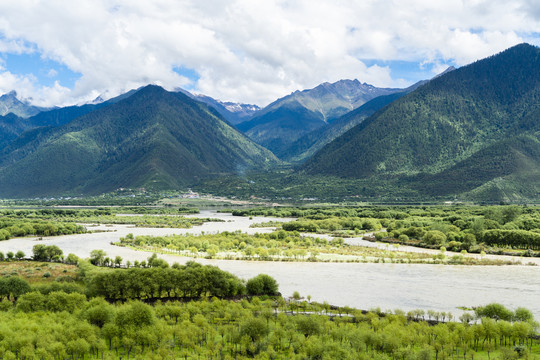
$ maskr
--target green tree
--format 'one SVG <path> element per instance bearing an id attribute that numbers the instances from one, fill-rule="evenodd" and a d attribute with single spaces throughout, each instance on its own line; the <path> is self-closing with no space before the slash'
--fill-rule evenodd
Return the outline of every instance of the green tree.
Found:
<path id="1" fill-rule="evenodd" d="M 0 279 L 0 289 L 8 289 L 4 291 L 8 292 L 8 296 L 11 296 L 15 301 L 20 296 L 26 293 L 31 291 L 31 287 L 27 281 L 17 276 L 8 276 L 10 277 Z"/>
<path id="2" fill-rule="evenodd" d="M 524 322 L 531 321 L 534 319 L 533 315 L 531 311 L 527 309 L 522 307 L 518 307 L 515 311 L 513 317 L 511 318 L 515 321 L 520 321 Z"/>
<path id="3" fill-rule="evenodd" d="M 100 298 L 95 298 L 90 301 L 87 308 L 83 313 L 83 317 L 90 323 L 101 328 L 103 328 L 105 324 L 109 323 L 113 320 L 114 316 L 114 311 L 111 305 L 110 305 L 104 300 Z"/>
<path id="4" fill-rule="evenodd" d="M 444 245 L 446 241 L 446 235 L 440 231 L 438 230 L 433 230 L 426 232 L 426 233 L 423 237 L 423 241 L 429 245 L 440 246 Z"/>
<path id="5" fill-rule="evenodd" d="M 90 254 L 90 260 L 91 264 L 98 266 L 100 266 L 104 265 L 105 257 L 106 257 L 106 253 L 104 250 L 98 249 L 94 249 L 96 250 L 92 250 Z"/>
<path id="6" fill-rule="evenodd" d="M 249 279 L 246 285 L 246 289 L 249 295 L 269 295 L 273 296 L 278 294 L 278 285 L 275 279 L 268 275 L 264 274 L 260 274 L 255 277 L 251 279 Z"/>
<path id="7" fill-rule="evenodd" d="M 150 306 L 139 301 L 135 301 L 125 305 L 119 309 L 118 308 L 117 314 L 115 319 L 115 323 L 120 329 L 124 330 L 129 327 L 135 328 L 139 328 L 143 326 L 148 326 L 154 324 L 156 320 L 155 315 L 153 310 Z"/>
<path id="8" fill-rule="evenodd" d="M 120 267 L 123 260 L 121 256 L 116 256 L 114 260 L 114 264 L 118 267 Z"/>
<path id="9" fill-rule="evenodd" d="M 242 335 L 246 335 L 254 342 L 258 341 L 259 339 L 268 334 L 268 329 L 264 320 L 259 318 L 252 317 L 242 322 L 240 326 Z"/>
<path id="10" fill-rule="evenodd" d="M 491 318 L 497 320 L 502 320 L 511 321 L 514 314 L 511 311 L 501 304 L 497 303 L 491 303 L 485 306 L 477 307 L 475 310 L 476 316 L 486 318 Z"/>

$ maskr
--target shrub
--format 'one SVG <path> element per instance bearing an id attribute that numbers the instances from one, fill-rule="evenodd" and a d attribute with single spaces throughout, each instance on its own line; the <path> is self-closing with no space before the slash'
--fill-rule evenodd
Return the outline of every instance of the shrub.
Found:
<path id="1" fill-rule="evenodd" d="M 248 295 L 277 295 L 278 291 L 278 285 L 275 279 L 268 275 L 264 274 L 260 274 L 253 278 L 248 281 L 246 287 Z"/>
<path id="2" fill-rule="evenodd" d="M 402 242 L 405 242 L 409 241 L 409 237 L 407 235 L 403 234 L 401 234 L 400 236 L 399 234 L 398 240 Z"/>

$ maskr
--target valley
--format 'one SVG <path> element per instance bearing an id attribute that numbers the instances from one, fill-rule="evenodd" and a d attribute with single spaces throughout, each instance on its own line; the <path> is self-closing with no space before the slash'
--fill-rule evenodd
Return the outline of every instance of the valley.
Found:
<path id="1" fill-rule="evenodd" d="M 71 253 L 81 258 L 89 258 L 93 250 L 100 249 L 111 259 L 120 257 L 123 264 L 145 261 L 154 251 L 170 264 L 177 262 L 183 264 L 193 260 L 206 265 L 213 265 L 245 279 L 259 273 L 269 274 L 277 280 L 284 296 L 292 296 L 293 291 L 298 291 L 305 296 L 309 294 L 316 301 L 342 306 L 352 306 L 364 309 L 379 307 L 386 309 L 400 308 L 408 311 L 419 308 L 461 314 L 459 307 L 482 305 L 473 302 L 500 302 L 509 307 L 526 306 L 538 317 L 540 313 L 535 299 L 540 288 L 535 275 L 538 271 L 539 257 L 531 257 L 470 254 L 464 255 L 478 261 L 469 263 L 452 261 L 446 262 L 456 256 L 463 258 L 463 254 L 447 252 L 444 257 L 439 257 L 440 252 L 415 248 L 389 246 L 379 243 L 361 242 L 353 237 L 344 239 L 344 246 L 355 244 L 360 247 L 361 255 L 340 257 L 336 256 L 328 260 L 320 254 L 326 250 L 319 248 L 316 261 L 305 257 L 262 259 L 256 252 L 251 259 L 245 257 L 244 253 L 224 259 L 213 259 L 208 252 L 201 249 L 178 256 L 164 246 L 152 246 L 138 251 L 126 246 L 118 246 L 126 238 L 149 240 L 153 238 L 164 240 L 178 238 L 189 240 L 185 236 L 192 234 L 208 244 L 206 237 L 225 233 L 240 236 L 249 243 L 249 237 L 258 234 L 278 234 L 273 227 L 259 227 L 261 223 L 292 224 L 297 220 L 287 217 L 235 216 L 230 213 L 204 209 L 200 214 L 186 215 L 186 219 L 194 218 L 215 219 L 186 229 L 162 227 L 141 227 L 133 222 L 129 224 L 117 224 L 85 225 L 88 233 L 46 237 L 17 237 L 0 242 L 0 251 L 4 253 L 20 251 L 31 255 L 34 244 L 57 245 L 66 254 Z M 431 290 L 440 283 L 448 284 L 437 292 Z M 311 249 L 301 245 L 290 250 L 303 249 L 307 255 Z M 304 234 L 307 240 L 324 235 Z M 292 210 L 276 208 L 284 215 Z M 415 284 L 414 295 L 409 288 L 411 283 Z M 447 295 L 453 292 L 460 293 L 459 297 Z M 517 298 L 513 295 L 516 291 L 523 295 Z M 379 246 L 379 250 L 374 252 L 373 246 Z M 297 211 L 312 211 L 308 208 Z M 153 215 L 158 218 L 168 215 Z M 278 244 L 278 248 L 288 249 Z"/>
<path id="2" fill-rule="evenodd" d="M 404 88 L 380 88 L 355 80 L 342 80 L 287 94 L 264 107 L 218 100 L 181 89 L 148 84 L 104 101 L 100 96 L 92 103 L 43 109 L 19 100 L 13 92 L 0 97 L 0 319 L 0 357 L 17 359 L 46 358 L 261 358 L 343 359 L 539 358 L 538 344 L 540 237 L 540 47 L 522 43 L 501 52 Z M 36 318 L 50 324 L 49 335 L 39 331 Z"/>

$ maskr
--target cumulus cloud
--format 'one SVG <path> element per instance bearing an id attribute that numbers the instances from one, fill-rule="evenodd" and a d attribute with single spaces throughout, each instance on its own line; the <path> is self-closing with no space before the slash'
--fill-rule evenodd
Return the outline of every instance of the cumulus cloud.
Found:
<path id="1" fill-rule="evenodd" d="M 0 71 L 0 93 L 2 94 L 7 93 L 15 89 L 19 99 L 27 101 L 37 106 L 49 107 L 55 104 L 63 104 L 67 98 L 71 98 L 72 93 L 70 89 L 62 86 L 56 81 L 53 86 L 43 86 L 39 84 L 36 78 L 32 75 L 23 76 L 14 74 L 8 71 Z M 73 99 L 73 102 L 79 102 L 84 99 Z"/>
<path id="2" fill-rule="evenodd" d="M 150 83 L 159 84 L 167 88 L 188 87 L 216 98 L 264 105 L 295 90 L 313 87 L 322 82 L 356 78 L 377 86 L 405 86 L 409 84 L 398 77 L 393 78 L 389 66 L 366 65 L 368 59 L 399 60 L 427 64 L 438 70 L 450 63 L 463 65 L 505 49 L 526 39 L 538 43 L 538 38 L 529 34 L 540 33 L 540 9 L 534 0 L 406 0 L 398 2 L 391 0 L 368 1 L 250 0 L 84 0 L 74 1 L 52 0 L 20 0 L 0 3 L 0 53 L 19 53 L 38 52 L 42 57 L 59 62 L 81 76 L 71 90 L 61 86 L 41 87 L 29 76 L 14 76 L 2 69 L 0 88 L 19 86 L 16 90 L 52 105 L 89 100 L 105 93 L 110 96 Z M 175 68 L 193 69 L 199 76 L 195 81 L 175 72 Z"/>

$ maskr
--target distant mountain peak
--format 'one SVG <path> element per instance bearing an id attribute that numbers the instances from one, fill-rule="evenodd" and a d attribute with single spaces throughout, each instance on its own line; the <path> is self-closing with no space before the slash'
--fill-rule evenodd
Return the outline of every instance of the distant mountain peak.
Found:
<path id="1" fill-rule="evenodd" d="M 378 88 L 370 84 L 362 83 L 357 79 L 343 79 L 333 83 L 327 82 L 320 84 L 314 88 L 297 91 L 275 101 L 256 114 L 251 120 L 239 124 L 238 128 L 243 131 L 253 140 L 271 150 L 276 154 L 280 154 L 302 136 L 327 125 L 343 115 L 359 107 L 374 98 L 383 95 L 388 95 L 402 91 L 403 89 Z"/>
<path id="2" fill-rule="evenodd" d="M 235 125 L 243 122 L 249 119 L 261 109 L 258 106 L 253 104 L 246 104 L 228 101 L 222 101 L 203 94 L 193 94 L 188 91 L 181 88 L 176 88 L 175 91 L 182 93 L 193 99 L 206 104 L 212 107 L 230 123 Z"/>
<path id="3" fill-rule="evenodd" d="M 25 118 L 35 115 L 41 111 L 41 109 L 37 107 L 31 105 L 24 101 L 19 100 L 17 92 L 13 90 L 1 96 L 0 97 L 0 115 L 6 115 L 12 113 L 20 117 Z"/>
<path id="4" fill-rule="evenodd" d="M 14 90 L 12 90 L 7 93 L 3 95 L 2 94 L 2 98 L 6 97 L 10 97 L 17 98 L 17 92 Z"/>

